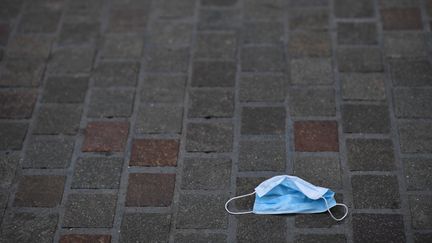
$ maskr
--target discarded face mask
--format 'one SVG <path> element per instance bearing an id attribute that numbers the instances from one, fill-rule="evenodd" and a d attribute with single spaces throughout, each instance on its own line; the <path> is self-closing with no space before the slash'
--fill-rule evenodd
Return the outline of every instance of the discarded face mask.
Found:
<path id="1" fill-rule="evenodd" d="M 345 204 L 337 203 L 334 198 L 334 192 L 327 188 L 319 187 L 312 184 L 296 176 L 280 175 L 266 180 L 257 186 L 254 192 L 229 199 L 225 204 L 226 211 L 231 214 L 246 214 L 250 213 L 259 214 L 279 214 L 302 213 L 319 213 L 327 211 L 334 220 L 339 221 L 343 220 L 348 215 L 348 208 Z M 253 209 L 252 211 L 247 211 L 233 212 L 228 209 L 228 204 L 233 200 L 253 195 L 256 194 Z M 345 214 L 340 218 L 335 217 L 329 209 L 335 206 L 343 206 L 345 209 Z"/>

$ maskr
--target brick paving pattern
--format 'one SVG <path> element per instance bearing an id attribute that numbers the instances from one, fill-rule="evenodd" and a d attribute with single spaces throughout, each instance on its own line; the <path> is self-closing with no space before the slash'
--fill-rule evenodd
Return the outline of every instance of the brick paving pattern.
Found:
<path id="1" fill-rule="evenodd" d="M 0 242 L 306 242 L 401 242 L 420 243 L 432 241 L 432 0 L 55 0 L 0 0 Z M 332 188 L 338 201 L 346 203 L 350 209 L 348 217 L 339 223 L 326 214 L 278 216 L 250 215 L 233 216 L 225 213 L 224 204 L 229 197 L 251 192 L 261 181 L 279 174 L 297 175 L 315 184 Z M 239 211 L 252 208 L 253 198 L 243 198 L 232 205 Z M 339 209 L 331 209 L 337 215 L 344 213 Z"/>

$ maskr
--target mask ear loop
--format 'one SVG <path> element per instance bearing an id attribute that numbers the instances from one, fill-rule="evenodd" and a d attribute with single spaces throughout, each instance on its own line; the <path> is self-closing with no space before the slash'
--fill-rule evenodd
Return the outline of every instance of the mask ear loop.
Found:
<path id="1" fill-rule="evenodd" d="M 252 211 L 235 212 L 229 210 L 228 207 L 228 205 L 231 201 L 241 198 L 253 195 L 254 193 L 255 195 L 255 190 L 254 192 L 247 194 L 242 195 L 233 197 L 234 198 L 230 198 L 225 204 L 225 210 L 229 213 L 234 215 L 249 214 L 254 212 Z"/>
<path id="2" fill-rule="evenodd" d="M 340 221 L 344 219 L 348 214 L 348 207 L 344 204 L 340 203 L 336 203 L 336 206 L 343 206 L 345 209 L 345 214 L 340 218 L 336 218 L 330 210 L 329 206 L 326 199 L 323 196 L 322 199 L 324 199 L 327 209 L 327 210 L 332 218 L 337 221 Z"/>

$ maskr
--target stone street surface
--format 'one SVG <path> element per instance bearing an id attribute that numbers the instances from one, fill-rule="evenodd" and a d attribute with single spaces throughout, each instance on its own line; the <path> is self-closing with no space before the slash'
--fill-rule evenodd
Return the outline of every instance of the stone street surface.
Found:
<path id="1" fill-rule="evenodd" d="M 67 0 L 0 0 L 0 243 L 89 242 L 285 242 L 312 243 L 316 242 L 351 243 L 398 242 L 432 243 L 432 0 Z M 223 205 L 229 197 L 251 192 L 263 180 L 279 174 L 295 175 L 335 191 L 337 200 L 348 205 L 350 212 L 345 220 L 336 223 L 327 213 L 283 216 L 247 215 L 234 216 L 226 213 Z M 245 198 L 232 204 L 232 210 L 250 210 L 254 198 Z M 339 216 L 344 213 L 339 207 L 331 210 Z"/>

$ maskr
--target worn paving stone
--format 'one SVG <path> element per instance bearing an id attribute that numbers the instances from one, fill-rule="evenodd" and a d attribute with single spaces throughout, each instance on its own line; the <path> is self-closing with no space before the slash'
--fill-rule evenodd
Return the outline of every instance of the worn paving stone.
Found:
<path id="1" fill-rule="evenodd" d="M 79 228 L 87 228 L 91 227 L 96 228 L 111 228 L 113 224 L 114 217 L 117 199 L 117 195 L 107 194 L 82 194 L 74 193 L 69 195 L 65 207 L 65 213 L 62 224 L 62 228 L 70 228 L 74 227 Z"/>
<path id="2" fill-rule="evenodd" d="M 94 158 L 82 158 L 78 160 L 75 166 L 71 188 L 88 189 L 116 189 L 119 187 L 122 168 L 123 163 L 123 159 L 119 158 L 110 158 L 96 157 Z"/>
<path id="3" fill-rule="evenodd" d="M 101 62 L 95 69 L 92 73 L 91 77 L 94 82 L 94 85 L 100 87 L 125 86 L 136 86 L 139 70 L 139 64 L 136 62 L 125 62 Z"/>
<path id="4" fill-rule="evenodd" d="M 189 23 L 185 23 L 173 21 L 157 21 L 152 24 L 151 27 L 149 39 L 150 43 L 155 46 L 182 46 L 189 45 L 191 41 L 192 33 L 192 25 Z"/>
<path id="5" fill-rule="evenodd" d="M 146 68 L 148 71 L 157 72 L 182 72 L 182 73 L 186 72 L 188 68 L 189 58 L 189 48 L 185 47 L 175 48 L 170 47 L 168 48 L 156 48 L 150 49 L 148 54 Z"/>
<path id="6" fill-rule="evenodd" d="M 396 58 L 404 57 L 408 58 L 415 57 L 422 57 L 426 56 L 427 51 L 426 36 L 423 32 L 403 32 L 393 31 L 391 32 L 385 32 L 383 37 L 383 41 L 384 51 L 386 56 Z"/>
<path id="7" fill-rule="evenodd" d="M 364 175 L 354 175 L 351 179 L 352 186 L 353 190 L 353 196 L 354 204 L 355 208 L 386 208 L 395 209 L 400 208 L 400 201 L 399 188 L 398 181 L 396 176 Z"/>
<path id="8" fill-rule="evenodd" d="M 378 44 L 377 28 L 375 23 L 371 22 L 362 23 L 348 22 L 341 22 L 337 24 L 337 35 L 338 43 L 340 44 L 361 45 L 359 44 L 369 45 Z"/>
<path id="9" fill-rule="evenodd" d="M 76 234 L 69 234 L 65 235 L 62 235 L 60 239 L 59 243 L 88 243 L 92 242 L 103 243 L 110 243 L 111 241 L 111 235 L 94 235 Z"/>
<path id="10" fill-rule="evenodd" d="M 3 220 L 3 216 L 4 217 L 5 210 L 7 206 L 9 198 L 9 193 L 7 191 L 3 190 L 1 190 L 0 193 L 0 220 L 4 221 Z"/>
<path id="11" fill-rule="evenodd" d="M 383 70 L 382 58 L 380 49 L 375 47 L 340 47 L 337 52 L 337 56 L 339 71 L 342 72 L 379 72 Z"/>
<path id="12" fill-rule="evenodd" d="M 331 84 L 334 82 L 333 78 L 332 63 L 331 59 L 323 58 L 303 58 L 299 59 L 292 59 L 290 62 L 291 84 L 308 85 L 312 85 Z"/>
<path id="13" fill-rule="evenodd" d="M 413 7 L 418 6 L 419 2 L 420 1 L 414 0 L 380 0 L 379 3 L 380 7 L 383 9 L 395 8 L 396 7 L 402 8 Z"/>
<path id="14" fill-rule="evenodd" d="M 40 85 L 45 66 L 46 65 L 38 60 L 22 59 L 8 59 L 3 61 L 3 65 L 0 66 L 0 86 L 21 87 L 36 87 Z"/>
<path id="15" fill-rule="evenodd" d="M 72 160 L 72 155 L 74 147 L 74 141 L 72 138 L 62 137 L 44 137 L 36 136 L 31 138 L 26 150 L 23 165 L 24 168 L 67 168 Z"/>
<path id="16" fill-rule="evenodd" d="M 228 152 L 232 151 L 233 139 L 233 128 L 232 124 L 228 123 L 190 123 L 187 125 L 186 140 L 186 150 L 189 152 Z"/>
<path id="17" fill-rule="evenodd" d="M 432 85 L 432 66 L 429 61 L 425 60 L 412 61 L 404 59 L 391 59 L 390 62 L 390 70 L 391 76 L 393 83 L 393 85 L 398 86 L 414 86 L 412 87 Z"/>
<path id="18" fill-rule="evenodd" d="M 143 38 L 138 35 L 106 35 L 105 39 L 101 48 L 101 54 L 100 54 L 102 58 L 109 58 L 113 59 L 117 58 L 128 59 L 135 59 L 140 58 L 143 48 Z"/>
<path id="19" fill-rule="evenodd" d="M 126 199 L 126 207 L 166 207 L 171 205 L 173 198 L 176 174 L 157 174 L 145 173 L 141 174 L 133 173 L 129 175 L 127 192 Z"/>
<path id="20" fill-rule="evenodd" d="M 179 19 L 191 17 L 194 15 L 195 4 L 196 0 L 186 0 L 181 2 L 168 0 L 160 0 L 162 1 L 158 1 L 154 4 L 156 9 L 158 9 L 158 17 L 163 18 L 177 18 Z"/>
<path id="21" fill-rule="evenodd" d="M 404 122 L 402 121 L 398 124 L 400 139 L 400 144 L 402 153 L 428 153 L 432 152 L 432 142 L 430 138 L 432 135 L 432 123 L 425 121 L 418 121 L 413 120 Z"/>
<path id="22" fill-rule="evenodd" d="M 170 133 L 172 134 L 181 132 L 182 124 L 183 108 L 176 106 L 162 106 L 144 105 L 141 106 L 137 116 L 137 120 L 135 130 L 138 133 L 152 133 L 150 134 L 159 133 Z"/>
<path id="23" fill-rule="evenodd" d="M 195 58 L 222 59 L 235 59 L 236 56 L 237 36 L 235 32 L 229 33 L 215 33 L 209 32 L 211 33 L 204 32 L 197 35 L 195 54 Z"/>
<path id="24" fill-rule="evenodd" d="M 189 94 L 189 102 L 190 106 L 188 112 L 188 117 L 202 117 L 206 118 L 217 117 L 232 117 L 234 110 L 234 94 L 232 91 L 218 90 L 200 90 L 191 90 Z"/>
<path id="25" fill-rule="evenodd" d="M 229 158 L 186 158 L 183 162 L 183 175 L 182 179 L 181 188 L 187 190 L 221 190 L 229 188 L 232 163 Z"/>
<path id="26" fill-rule="evenodd" d="M 44 10 L 46 11 L 33 11 L 25 13 L 21 18 L 21 20 L 18 26 L 18 32 L 23 33 L 53 33 L 57 30 L 61 15 L 61 11 Z"/>
<path id="27" fill-rule="evenodd" d="M 327 29 L 329 26 L 329 14 L 328 9 L 324 8 L 292 8 L 289 14 L 289 26 L 290 30 L 309 29 Z"/>
<path id="28" fill-rule="evenodd" d="M 432 178 L 428 175 L 431 175 L 432 171 L 432 164 L 430 159 L 416 158 L 408 158 L 402 160 L 405 170 L 405 178 L 408 190 L 429 190 L 432 186 Z"/>
<path id="29" fill-rule="evenodd" d="M 216 243 L 223 243 L 227 242 L 227 237 L 225 234 L 217 233 L 198 233 L 180 234 L 180 233 L 175 235 L 175 242 L 180 243 L 190 243 L 188 242 L 203 243 L 209 242 Z"/>
<path id="30" fill-rule="evenodd" d="M 26 59 L 30 58 L 39 59 L 46 59 L 50 52 L 53 39 L 51 36 L 37 35 L 36 36 L 30 35 L 16 35 L 11 39 L 6 51 L 6 56 L 9 58 Z"/>
<path id="31" fill-rule="evenodd" d="M 243 47 L 241 55 L 241 59 L 242 71 L 251 72 L 283 72 L 285 69 L 286 63 L 283 49 L 279 47 L 255 46 L 250 47 Z"/>
<path id="32" fill-rule="evenodd" d="M 391 140 L 385 139 L 347 139 L 346 143 L 347 151 L 347 160 L 349 167 L 351 171 L 388 171 L 396 169 L 395 162 L 394 152 L 394 148 Z"/>
<path id="33" fill-rule="evenodd" d="M 15 195 L 14 206 L 23 207 L 54 207 L 60 204 L 62 199 L 65 181 L 66 178 L 63 176 L 23 176 L 20 180 L 18 187 L 17 193 Z"/>
<path id="34" fill-rule="evenodd" d="M 336 116 L 335 103 L 335 92 L 333 88 L 319 88 L 297 89 L 291 88 L 288 93 L 288 101 L 291 108 L 289 112 L 294 117 L 298 116 L 302 117 L 309 116 Z"/>
<path id="35" fill-rule="evenodd" d="M 298 121 L 294 123 L 294 137 L 295 151 L 304 152 L 334 151 L 336 152 L 339 151 L 338 135 L 337 122 L 333 121 Z"/>
<path id="36" fill-rule="evenodd" d="M 386 98 L 385 85 L 385 78 L 384 74 L 380 73 L 341 73 L 340 76 L 341 87 L 342 97 L 345 100 L 383 100 Z"/>
<path id="37" fill-rule="evenodd" d="M 61 45 L 70 45 L 89 44 L 93 44 L 96 40 L 99 35 L 99 31 L 100 25 L 98 22 L 65 22 L 62 26 L 59 37 L 58 43 Z"/>
<path id="38" fill-rule="evenodd" d="M 87 114 L 88 117 L 98 118 L 109 117 L 107 118 L 116 117 L 128 117 L 131 115 L 135 96 L 134 90 L 100 89 L 94 89 L 91 93 L 89 108 Z"/>
<path id="39" fill-rule="evenodd" d="M 7 21 L 13 19 L 20 11 L 22 4 L 23 6 L 23 1 L 16 1 L 10 0 L 8 1 L 2 1 L 0 7 L 0 20 Z"/>
<path id="40" fill-rule="evenodd" d="M 57 76 L 53 76 L 48 78 L 45 82 L 45 90 L 44 90 L 42 102 L 47 103 L 83 103 L 87 92 L 89 82 L 87 77 L 75 77 Z"/>
<path id="41" fill-rule="evenodd" d="M 239 171 L 285 171 L 286 157 L 285 142 L 277 140 L 278 141 L 240 141 L 238 164 Z"/>
<path id="42" fill-rule="evenodd" d="M 239 13 L 240 13 L 238 9 L 206 9 L 202 8 L 199 12 L 198 30 L 230 30 L 238 28 L 241 22 Z"/>
<path id="43" fill-rule="evenodd" d="M 295 236 L 295 238 L 294 242 L 297 243 L 311 243 L 324 242 L 343 243 L 347 242 L 346 236 L 342 234 L 300 234 Z"/>
<path id="44" fill-rule="evenodd" d="M 82 110 L 82 106 L 73 104 L 64 104 L 60 105 L 42 105 L 36 117 L 36 123 L 32 134 L 64 134 L 73 135 L 77 133 L 78 131 Z"/>
<path id="45" fill-rule="evenodd" d="M 269 0 L 265 1 L 259 0 L 250 0 L 244 7 L 244 17 L 247 19 L 251 19 L 255 20 L 259 19 L 264 20 L 270 20 L 281 19 L 283 16 L 284 2 L 280 0 Z"/>
<path id="46" fill-rule="evenodd" d="M 242 195 L 250 193 L 254 191 L 255 187 L 257 187 L 260 183 L 264 181 L 269 178 L 263 177 L 237 177 L 236 184 L 236 194 L 234 195 Z M 255 198 L 255 196 L 250 196 L 248 197 L 240 198 L 232 203 L 231 204 L 231 208 L 236 208 L 237 210 L 241 210 L 248 211 L 252 210 Z"/>
<path id="47" fill-rule="evenodd" d="M 201 0 L 200 2 L 202 6 L 214 6 L 225 7 L 237 5 L 238 1 L 239 0 Z"/>
<path id="48" fill-rule="evenodd" d="M 374 13 L 374 4 L 372 0 L 365 0 L 361 1 L 351 0 L 336 0 L 334 3 L 334 7 L 335 16 L 339 18 L 352 18 L 369 17 L 373 17 Z"/>
<path id="49" fill-rule="evenodd" d="M 403 216 L 396 214 L 362 214 L 356 213 L 352 215 L 353 233 L 353 238 L 354 242 L 358 243 L 363 242 L 371 242 L 375 243 L 382 242 L 405 242 L 406 238 L 405 239 Z"/>
<path id="50" fill-rule="evenodd" d="M 110 32 L 117 32 L 115 33 L 124 32 L 133 32 L 140 33 L 144 32 L 146 26 L 148 21 L 148 15 L 150 7 L 142 8 L 138 6 L 124 7 L 115 7 L 111 9 L 108 19 L 109 23 L 108 30 Z"/>
<path id="51" fill-rule="evenodd" d="M 82 47 L 78 48 L 72 47 L 57 49 L 53 53 L 48 66 L 48 72 L 51 74 L 67 74 L 86 73 L 90 72 L 92 67 L 95 50 L 90 47 Z"/>
<path id="52" fill-rule="evenodd" d="M 192 228 L 197 229 L 226 229 L 228 222 L 228 216 L 223 206 L 223 205 L 227 199 L 228 195 L 223 194 L 219 193 L 213 193 L 210 195 L 184 194 L 180 194 L 179 204 L 179 208 L 177 214 L 177 222 L 176 227 L 179 229 L 188 229 Z"/>
<path id="53" fill-rule="evenodd" d="M 395 110 L 395 116 L 399 118 L 432 118 L 432 107 L 428 104 L 431 104 L 432 100 L 432 96 L 431 89 L 423 88 L 395 88 L 393 90 Z"/>
<path id="54" fill-rule="evenodd" d="M 9 90 L 7 91 L 0 91 L 0 118 L 12 119 L 16 119 L 29 118 L 32 116 L 33 109 L 36 102 L 37 94 L 36 90 Z"/>
<path id="55" fill-rule="evenodd" d="M 7 190 L 7 194 L 9 194 L 9 191 L 10 187 L 14 181 L 15 175 L 20 162 L 20 156 L 18 152 L 11 153 L 7 152 L 4 152 L 0 153 L 0 191 L 1 193 L 2 189 L 6 189 Z"/>
<path id="56" fill-rule="evenodd" d="M 346 133 L 388 133 L 390 130 L 390 124 L 388 111 L 388 107 L 384 105 L 376 105 L 354 104 L 346 104 L 342 106 L 342 111 L 343 131 Z"/>
<path id="57" fill-rule="evenodd" d="M 125 213 L 122 220 L 120 238 L 120 243 L 139 242 L 144 239 L 151 242 L 167 242 L 169 238 L 170 227 L 171 223 L 171 215 L 167 214 L 143 213 Z"/>
<path id="58" fill-rule="evenodd" d="M 140 100 L 141 102 L 158 103 L 172 103 L 177 104 L 183 102 L 186 82 L 187 77 L 182 75 L 178 76 L 164 75 L 150 75 L 145 78 L 142 87 Z"/>
<path id="59" fill-rule="evenodd" d="M 432 241 L 432 234 L 430 233 L 415 233 L 414 235 L 414 239 L 415 243 L 427 243 Z"/>
<path id="60" fill-rule="evenodd" d="M 331 45 L 330 36 L 328 32 L 324 31 L 300 31 L 298 32 L 292 32 L 288 44 L 288 52 L 292 58 L 304 57 L 331 57 Z"/>
<path id="61" fill-rule="evenodd" d="M 193 87 L 233 87 L 235 83 L 236 67 L 237 69 L 235 62 L 218 61 L 199 61 L 193 63 L 192 84 Z"/>
<path id="62" fill-rule="evenodd" d="M 383 30 L 418 30 L 422 29 L 422 23 L 420 9 L 416 8 L 391 8 L 387 9 L 381 9 L 381 16 L 383 24 Z"/>
<path id="63" fill-rule="evenodd" d="M 0 46 L 5 46 L 7 43 L 10 35 L 11 29 L 9 23 L 0 23 Z"/>
<path id="64" fill-rule="evenodd" d="M 131 157 L 129 163 L 130 166 L 177 166 L 177 161 L 179 149 L 179 141 L 175 140 L 148 139 L 147 139 L 135 139 L 132 144 L 132 148 Z"/>
<path id="65" fill-rule="evenodd" d="M 239 95 L 240 101 L 246 102 L 255 101 L 285 101 L 287 83 L 285 75 L 278 75 L 256 74 L 253 75 L 241 75 L 240 80 Z"/>
<path id="66" fill-rule="evenodd" d="M 65 9 L 65 20 L 70 21 L 94 21 L 98 20 L 101 14 L 103 7 L 103 5 L 104 1 L 100 0 L 87 1 L 85 0 L 76 0 L 68 3 L 67 7 Z"/>
<path id="67" fill-rule="evenodd" d="M 27 123 L 0 123 L 0 150 L 20 150 L 22 147 L 23 142 L 26 134 L 27 133 L 28 125 Z"/>
<path id="68" fill-rule="evenodd" d="M 415 229 L 431 229 L 432 227 L 432 206 L 431 208 L 432 196 L 430 195 L 424 195 L 420 194 L 418 195 L 411 195 L 408 197 L 412 219 L 412 227 Z"/>
<path id="69" fill-rule="evenodd" d="M 338 189 L 342 188 L 341 171 L 340 161 L 336 158 L 318 157 L 296 157 L 294 160 L 293 171 L 295 175 L 315 185 L 334 189 Z"/>
<path id="70" fill-rule="evenodd" d="M 126 122 L 111 122 L 98 121 L 94 122 L 89 122 L 85 131 L 85 138 L 84 143 L 82 149 L 83 152 L 119 152 L 123 151 L 126 145 L 128 134 L 129 124 Z"/>
<path id="71" fill-rule="evenodd" d="M 275 134 L 273 135 L 283 134 L 285 131 L 285 109 L 282 107 L 245 107 L 242 109 L 241 130 L 241 134 L 261 135 L 268 134 Z"/>
<path id="72" fill-rule="evenodd" d="M 286 218 L 282 216 L 266 215 L 242 215 L 242 217 L 238 217 L 237 228 L 237 237 L 236 235 L 237 242 L 281 242 L 285 241 L 286 233 Z"/>
<path id="73" fill-rule="evenodd" d="M 246 44 L 256 44 L 275 43 L 279 43 L 283 42 L 284 38 L 284 30 L 282 22 L 265 22 L 261 21 L 259 22 L 245 22 L 243 26 L 244 31 L 243 34 L 243 42 Z"/>

